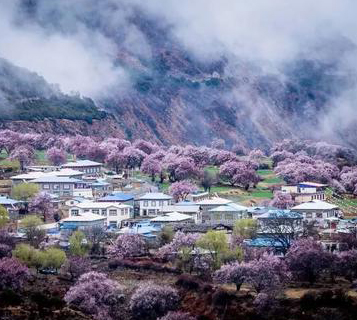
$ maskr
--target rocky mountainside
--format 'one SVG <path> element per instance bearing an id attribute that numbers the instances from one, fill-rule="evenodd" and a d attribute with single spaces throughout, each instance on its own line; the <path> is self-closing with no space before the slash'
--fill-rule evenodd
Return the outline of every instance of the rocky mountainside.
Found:
<path id="1" fill-rule="evenodd" d="M 124 90 L 115 86 L 93 98 L 95 105 L 91 99 L 65 95 L 36 75 L 15 68 L 16 72 L 9 72 L 10 65 L 0 60 L 0 105 L 2 113 L 3 126 L 11 126 L 7 120 L 45 121 L 42 128 L 59 132 L 62 125 L 70 132 L 75 131 L 68 121 L 55 121 L 55 125 L 49 125 L 49 119 L 81 120 L 90 123 L 92 118 L 101 121 L 108 116 L 102 110 L 112 114 L 111 127 L 119 135 L 129 138 L 146 138 L 165 144 L 176 143 L 208 144 L 215 138 L 223 138 L 228 146 L 240 144 L 250 147 L 269 148 L 274 141 L 293 137 L 322 139 L 357 147 L 356 124 L 351 120 L 347 126 L 338 123 L 333 117 L 336 106 L 332 102 L 355 83 L 353 74 L 340 67 L 339 58 L 355 48 L 346 40 L 335 43 L 324 43 L 320 50 L 329 53 L 324 59 L 302 56 L 298 59 L 280 66 L 278 70 L 270 71 L 259 65 L 234 56 L 219 56 L 205 60 L 199 59 L 171 35 L 170 28 L 138 10 L 132 10 L 126 13 L 125 19 L 145 40 L 145 50 L 150 52 L 145 55 L 130 50 L 130 46 L 123 45 L 121 29 L 116 29 L 115 23 L 108 24 L 94 5 L 84 12 L 66 10 L 66 15 L 75 15 L 76 21 L 102 34 L 117 44 L 115 64 L 122 67 L 129 79 L 130 85 Z M 37 9 L 38 0 L 23 0 L 24 11 L 21 15 L 49 31 L 60 30 L 65 34 L 72 33 L 70 19 L 54 5 L 46 15 L 52 19 L 44 19 Z M 88 127 L 84 132 L 96 132 Z M 17 76 L 19 71 L 26 76 Z M 25 90 L 18 90 L 25 84 Z"/>

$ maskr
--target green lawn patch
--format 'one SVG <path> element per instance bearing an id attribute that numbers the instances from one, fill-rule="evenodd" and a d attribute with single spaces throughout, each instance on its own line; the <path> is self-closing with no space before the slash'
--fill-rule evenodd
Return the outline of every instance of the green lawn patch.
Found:
<path id="1" fill-rule="evenodd" d="M 265 191 L 255 191 L 250 194 L 252 198 L 253 197 L 262 198 L 267 198 L 269 199 L 273 198 L 273 193 L 269 190 Z"/>
<path id="2" fill-rule="evenodd" d="M 275 174 L 273 170 L 257 170 L 257 174 L 261 176 L 272 175 L 274 175 Z"/>
<path id="3" fill-rule="evenodd" d="M 272 184 L 276 184 L 285 182 L 280 178 L 278 177 L 273 177 L 271 178 L 267 178 L 263 180 L 263 183 Z"/>
<path id="4" fill-rule="evenodd" d="M 213 174 L 218 174 L 219 172 L 219 168 L 215 166 L 207 166 L 203 169 Z"/>

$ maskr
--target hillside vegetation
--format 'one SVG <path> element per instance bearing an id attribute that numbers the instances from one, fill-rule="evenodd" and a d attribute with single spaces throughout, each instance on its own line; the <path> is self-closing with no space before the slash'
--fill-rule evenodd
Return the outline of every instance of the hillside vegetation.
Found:
<path id="1" fill-rule="evenodd" d="M 17 67 L 3 59 L 0 59 L 0 120 L 25 120 L 32 121 L 36 120 L 53 119 L 83 120 L 89 123 L 94 119 L 105 119 L 106 113 L 99 110 L 91 99 L 87 98 L 83 98 L 78 95 L 67 95 L 62 93 L 57 87 L 46 82 L 41 76 L 22 68 Z"/>

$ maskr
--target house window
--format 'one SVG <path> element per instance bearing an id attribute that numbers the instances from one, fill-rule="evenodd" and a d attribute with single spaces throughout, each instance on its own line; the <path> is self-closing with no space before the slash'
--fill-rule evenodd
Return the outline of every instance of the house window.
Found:
<path id="1" fill-rule="evenodd" d="M 109 221 L 109 227 L 112 228 L 117 228 L 117 222 L 115 221 Z"/>
<path id="2" fill-rule="evenodd" d="M 143 206 L 146 207 L 148 206 L 148 201 L 144 201 Z"/>
<path id="3" fill-rule="evenodd" d="M 78 216 L 79 214 L 79 210 L 75 209 L 73 210 L 71 210 L 71 215 L 74 216 Z"/>
<path id="4" fill-rule="evenodd" d="M 316 218 L 322 218 L 323 217 L 322 212 L 317 212 L 316 214 Z"/>
<path id="5" fill-rule="evenodd" d="M 156 201 L 151 201 L 151 206 L 156 206 Z"/>
<path id="6" fill-rule="evenodd" d="M 70 189 L 70 185 L 68 184 L 64 184 L 63 187 L 64 190 L 69 190 Z"/>
<path id="7" fill-rule="evenodd" d="M 50 189 L 50 188 L 49 184 L 43 184 L 43 189 Z"/>
<path id="8" fill-rule="evenodd" d="M 89 212 L 91 210 L 87 209 L 84 209 L 84 212 Z"/>
<path id="9" fill-rule="evenodd" d="M 225 215 L 225 219 L 228 220 L 233 220 L 233 214 L 231 213 L 226 213 Z"/>
<path id="10" fill-rule="evenodd" d="M 306 214 L 306 218 L 309 218 L 307 219 L 312 218 L 312 213 L 308 212 Z"/>
<path id="11" fill-rule="evenodd" d="M 163 203 L 162 199 L 160 202 L 159 200 L 159 206 L 163 206 L 164 201 Z"/>
<path id="12" fill-rule="evenodd" d="M 109 216 L 117 216 L 117 210 L 109 210 Z"/>
<path id="13" fill-rule="evenodd" d="M 221 218 L 221 214 L 217 213 L 215 214 L 214 215 L 214 220 L 220 220 Z"/>
<path id="14" fill-rule="evenodd" d="M 148 211 L 149 215 L 155 215 L 156 211 L 155 213 L 155 209 L 149 209 Z"/>
<path id="15" fill-rule="evenodd" d="M 125 208 L 125 214 L 128 214 L 128 208 Z"/>
<path id="16" fill-rule="evenodd" d="M 58 184 L 54 184 L 53 187 L 54 190 L 59 190 L 60 189 L 60 185 Z"/>
<path id="17" fill-rule="evenodd" d="M 121 209 L 121 214 L 123 217 L 124 213 L 124 209 Z"/>
<path id="18" fill-rule="evenodd" d="M 63 191 L 63 195 L 68 196 L 70 195 L 70 192 L 67 191 Z"/>
<path id="19" fill-rule="evenodd" d="M 107 214 L 107 210 L 106 209 L 102 209 L 101 213 L 102 211 L 102 216 L 106 216 Z"/>
<path id="20" fill-rule="evenodd" d="M 99 214 L 99 209 L 93 209 L 92 212 L 94 214 Z"/>

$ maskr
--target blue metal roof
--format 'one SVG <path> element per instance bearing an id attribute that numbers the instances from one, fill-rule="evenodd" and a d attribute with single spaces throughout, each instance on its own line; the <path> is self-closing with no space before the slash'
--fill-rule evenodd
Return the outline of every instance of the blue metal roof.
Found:
<path id="1" fill-rule="evenodd" d="M 0 196 L 0 204 L 3 205 L 14 205 L 22 202 L 20 201 L 18 201 L 4 196 Z"/>
<path id="2" fill-rule="evenodd" d="M 252 247 L 276 247 L 274 248 L 282 247 L 282 244 L 274 239 L 266 237 L 267 238 L 258 238 L 246 240 L 244 240 L 244 243 Z"/>
<path id="3" fill-rule="evenodd" d="M 130 194 L 120 193 L 113 193 L 110 195 L 108 195 L 104 197 L 98 199 L 98 201 L 126 201 L 133 200 L 134 198 L 134 196 Z"/>

